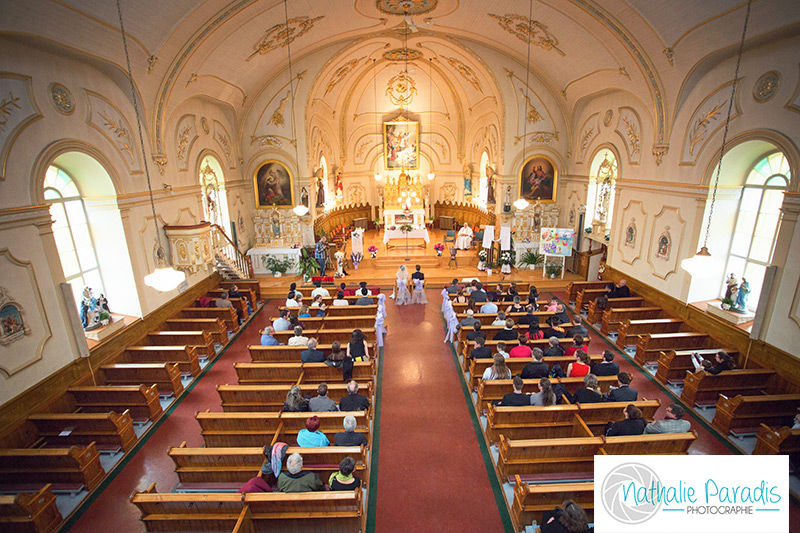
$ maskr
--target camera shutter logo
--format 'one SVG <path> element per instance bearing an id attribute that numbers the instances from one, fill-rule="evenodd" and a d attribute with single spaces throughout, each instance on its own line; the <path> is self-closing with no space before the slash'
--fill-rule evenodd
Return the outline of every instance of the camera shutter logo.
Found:
<path id="1" fill-rule="evenodd" d="M 655 503 L 643 502 L 637 505 L 633 495 L 637 487 L 651 488 L 652 484 L 660 482 L 655 472 L 647 466 L 636 463 L 626 463 L 616 467 L 606 475 L 601 488 L 601 497 L 603 505 L 608 514 L 621 523 L 630 524 L 636 524 L 644 522 L 653 517 L 659 510 L 661 503 Z M 624 496 L 623 487 L 627 487 L 633 483 L 633 487 L 627 494 L 627 500 Z"/>

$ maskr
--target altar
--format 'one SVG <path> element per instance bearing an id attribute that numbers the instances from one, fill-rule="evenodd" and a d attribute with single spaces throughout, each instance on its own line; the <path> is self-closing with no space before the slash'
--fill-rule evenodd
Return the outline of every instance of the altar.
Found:
<path id="1" fill-rule="evenodd" d="M 390 241 L 402 240 L 405 244 L 406 239 L 411 240 L 423 240 L 424 244 L 421 245 L 417 244 L 410 245 L 407 247 L 416 247 L 418 246 L 426 248 L 430 240 L 429 234 L 427 229 L 423 227 L 420 229 L 413 229 L 407 233 L 405 233 L 398 229 L 393 230 L 389 229 L 384 229 L 384 234 L 383 241 L 387 250 L 391 247 L 398 247 L 398 244 L 389 245 Z"/>
<path id="2" fill-rule="evenodd" d="M 394 227 L 392 226 L 398 227 L 405 224 L 409 224 L 415 228 L 420 228 L 425 226 L 425 211 L 421 208 L 417 208 L 413 209 L 384 209 L 384 227 L 389 228 Z"/>
<path id="3" fill-rule="evenodd" d="M 267 259 L 271 256 L 281 259 L 291 258 L 293 262 L 292 267 L 286 272 L 291 273 L 296 273 L 298 269 L 300 257 L 300 248 L 281 248 L 265 247 L 254 247 L 248 250 L 247 255 L 251 258 L 255 274 L 270 274 L 271 272 L 267 267 Z"/>

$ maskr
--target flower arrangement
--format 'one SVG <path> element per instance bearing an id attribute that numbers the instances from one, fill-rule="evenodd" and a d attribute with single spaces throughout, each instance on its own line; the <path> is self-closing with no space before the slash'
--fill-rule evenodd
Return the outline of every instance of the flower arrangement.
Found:
<path id="1" fill-rule="evenodd" d="M 375 245 L 371 245 L 368 249 L 368 251 L 373 259 L 377 257 L 378 248 Z"/>
<path id="2" fill-rule="evenodd" d="M 437 256 L 442 256 L 443 250 L 444 252 L 445 246 L 441 243 L 437 243 L 434 245 L 434 249 L 436 252 Z"/>
<path id="3" fill-rule="evenodd" d="M 399 227 L 400 231 L 404 233 L 408 233 L 412 231 L 413 229 L 413 227 L 409 224 L 404 224 Z"/>
<path id="4" fill-rule="evenodd" d="M 508 275 L 511 271 L 511 265 L 513 261 L 512 253 L 508 251 L 505 251 L 501 253 L 500 261 L 501 265 L 501 272 Z"/>
<path id="5" fill-rule="evenodd" d="M 486 249 L 481 249 L 478 254 L 480 261 L 485 262 L 487 259 L 487 253 Z"/>
<path id="6" fill-rule="evenodd" d="M 487 266 L 486 262 L 488 257 L 488 253 L 486 249 L 483 249 L 479 251 L 478 255 L 479 259 L 478 268 L 479 271 L 483 271 L 486 270 Z"/>
<path id="7" fill-rule="evenodd" d="M 312 282 L 318 280 L 322 283 L 334 283 L 334 277 L 332 276 L 314 276 L 316 277 L 312 277 Z"/>
<path id="8" fill-rule="evenodd" d="M 359 252 L 353 252 L 355 253 L 351 253 L 350 257 L 355 269 L 358 269 L 358 264 L 362 261 L 363 257 L 363 255 Z"/>
<path id="9" fill-rule="evenodd" d="M 397 229 L 398 228 L 394 225 L 392 225 L 392 226 L 388 228 L 391 231 L 393 231 Z"/>

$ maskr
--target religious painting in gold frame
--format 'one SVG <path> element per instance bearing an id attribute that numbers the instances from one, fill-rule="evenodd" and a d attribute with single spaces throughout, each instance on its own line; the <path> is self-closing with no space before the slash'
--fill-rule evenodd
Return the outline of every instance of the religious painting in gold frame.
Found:
<path id="1" fill-rule="evenodd" d="M 542 155 L 536 155 L 526 160 L 521 169 L 520 174 L 520 197 L 532 202 L 538 199 L 543 203 L 550 203 L 555 202 L 557 189 L 557 169 L 554 162 L 546 156 Z"/>
<path id="2" fill-rule="evenodd" d="M 415 170 L 419 168 L 419 122 L 397 119 L 390 122 L 383 122 L 384 144 L 384 165 L 386 170 L 402 169 Z"/>
<path id="3" fill-rule="evenodd" d="M 255 200 L 257 208 L 266 208 L 274 205 L 278 207 L 292 207 L 295 205 L 294 201 L 293 180 L 288 168 L 283 163 L 273 160 L 263 161 L 257 168 L 253 178 L 254 182 Z"/>

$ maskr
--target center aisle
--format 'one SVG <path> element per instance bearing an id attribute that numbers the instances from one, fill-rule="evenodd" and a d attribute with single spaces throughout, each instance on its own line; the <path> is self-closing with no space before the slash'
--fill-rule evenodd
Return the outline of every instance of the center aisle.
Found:
<path id="1" fill-rule="evenodd" d="M 441 297 L 437 290 L 426 290 L 429 303 L 425 305 L 396 306 L 392 300 L 387 300 L 387 334 L 383 358 L 377 502 L 374 530 L 379 532 L 457 530 L 480 531 L 503 531 L 503 526 L 470 415 L 450 349 L 443 341 L 445 335 L 441 314 Z"/>

